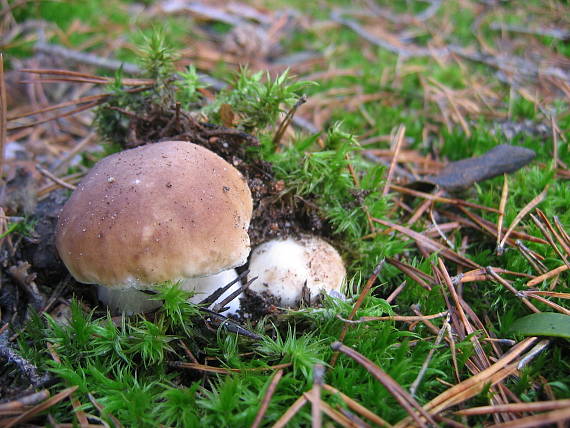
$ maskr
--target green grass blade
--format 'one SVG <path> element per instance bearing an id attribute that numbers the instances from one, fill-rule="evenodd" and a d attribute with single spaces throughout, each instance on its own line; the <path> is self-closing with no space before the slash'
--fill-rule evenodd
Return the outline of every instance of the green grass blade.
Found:
<path id="1" fill-rule="evenodd" d="M 564 314 L 554 313 L 537 313 L 519 319 L 513 323 L 510 329 L 511 332 L 525 336 L 547 336 L 562 337 L 570 340 L 570 316 Z"/>

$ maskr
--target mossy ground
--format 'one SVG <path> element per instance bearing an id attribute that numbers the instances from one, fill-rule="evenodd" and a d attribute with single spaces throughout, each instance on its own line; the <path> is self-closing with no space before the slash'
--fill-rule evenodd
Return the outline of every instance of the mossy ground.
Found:
<path id="1" fill-rule="evenodd" d="M 523 207 L 548 186 L 541 209 L 551 221 L 556 216 L 567 228 L 570 224 L 568 170 L 553 163 L 552 122 L 560 128 L 558 158 L 564 165 L 570 165 L 568 95 L 545 77 L 514 74 L 505 77 L 494 67 L 455 56 L 444 58 L 429 56 L 405 58 L 369 43 L 352 30 L 330 20 L 334 8 L 354 9 L 352 2 L 322 3 L 266 1 L 268 10 L 294 8 L 306 20 L 281 41 L 282 53 L 317 52 L 323 59 L 314 66 L 302 68 L 295 79 L 285 79 L 270 92 L 263 74 L 258 80 L 243 72 L 234 89 L 215 95 L 176 87 L 185 110 L 200 111 L 208 120 L 229 125 L 219 112 L 222 105 L 229 104 L 241 129 L 255 135 L 259 142 L 239 154 L 242 161 L 270 165 L 272 180 L 284 183 L 271 195 L 301 213 L 300 230 L 309 231 L 315 224 L 341 251 L 348 265 L 348 301 L 326 298 L 320 308 L 275 313 L 245 325 L 263 338 L 257 341 L 207 326 L 199 312 L 177 288 L 166 287 L 159 296 L 166 304 L 154 315 L 111 320 L 100 308 L 92 314 L 94 299 L 71 303 L 71 322 L 63 327 L 45 315 L 31 317 L 25 325 L 10 327 L 23 357 L 53 375 L 52 394 L 74 385 L 79 408 L 66 399 L 49 408 L 37 422 L 48 425 L 47 413 L 58 423 L 76 422 L 82 411 L 115 425 L 114 417 L 125 426 L 252 426 L 275 370 L 258 369 L 288 363 L 263 419 L 263 427 L 275 423 L 303 392 L 311 390 L 314 364 L 331 362 L 331 346 L 338 338 L 362 288 L 380 260 L 393 256 L 436 278 L 437 253 L 424 258 L 412 240 L 396 232 L 371 235 L 370 217 L 404 225 L 424 200 L 382 193 L 388 167 L 364 160 L 362 150 L 390 148 L 390 135 L 401 125 L 405 126 L 406 149 L 444 162 L 479 155 L 501 143 L 521 145 L 538 153 L 533 163 L 508 177 L 509 191 L 503 224 L 508 227 Z M 489 5 L 474 1 L 450 0 L 426 22 L 410 20 L 430 5 L 422 1 L 378 2 L 379 6 L 403 20 L 371 18 L 370 32 L 379 26 L 417 46 L 444 46 L 485 47 L 487 53 L 525 56 L 525 48 L 545 61 L 567 61 L 569 42 L 552 38 L 498 32 L 490 27 L 492 22 L 568 28 L 568 6 L 563 2 L 532 2 Z M 49 41 L 97 53 L 113 39 L 123 39 L 113 55 L 126 62 L 140 62 L 141 52 L 135 48 L 162 28 L 162 40 L 177 54 L 195 40 L 205 40 L 208 34 L 227 34 L 232 26 L 218 23 L 203 25 L 184 16 L 143 14 L 141 4 L 89 0 L 78 3 L 40 1 L 13 11 L 17 22 L 40 17 L 61 30 L 49 32 Z M 437 335 L 423 323 L 377 321 L 351 325 L 343 342 L 370 359 L 406 389 L 414 382 Z M 434 314 L 453 308 L 445 281 L 440 281 L 429 291 L 387 263 L 355 317 L 414 314 L 411 306 L 418 305 L 423 314 Z M 570 367 L 567 340 L 556 340 L 520 372 L 506 379 L 504 385 L 523 401 L 570 398 Z M 486 280 L 463 284 L 462 297 L 493 338 L 517 339 L 509 330 L 514 321 L 530 312 L 520 299 L 497 282 Z M 334 367 L 327 368 L 325 381 L 392 424 L 409 414 L 363 366 L 342 355 Z M 458 335 L 454 348 L 438 344 L 415 396 L 422 405 L 470 375 L 476 349 L 469 335 Z M 495 239 L 472 228 L 454 227 L 447 234 L 447 240 L 480 266 L 492 266 L 532 275 L 540 274 L 514 247 L 497 256 Z M 317 137 L 297 130 L 277 145 L 273 141 L 277 108 L 293 104 L 302 92 L 309 100 L 297 113 L 324 127 Z M 499 208 L 504 178 L 499 177 L 475 185 L 460 198 L 488 207 Z M 158 100 L 166 93 L 152 90 L 140 98 L 127 96 L 117 87 L 116 107 L 148 109 L 140 100 Z M 6 381 L 3 391 L 22 394 L 27 379 L 9 364 L 0 373 Z M 551 246 L 527 241 L 526 246 L 542 256 L 548 270 L 563 264 Z M 238 369 L 235 373 L 217 374 L 177 366 L 194 358 L 208 366 Z M 24 40 L 7 47 L 6 60 L 31 56 L 33 44 Z M 231 81 L 232 66 L 219 59 L 205 72 Z M 289 426 L 310 426 L 311 406 L 306 404 L 291 421 Z M 489 388 L 466 403 L 468 407 L 487 404 L 496 391 Z M 469 426 L 493 422 L 491 415 L 462 418 L 446 414 Z M 542 238 L 541 230 L 526 216 L 517 230 Z M 337 408 L 348 409 L 341 397 L 323 392 L 323 400 Z M 438 202 L 433 209 L 438 222 L 451 222 L 441 211 L 454 209 Z M 411 227 L 421 233 L 433 224 L 428 213 Z M 297 83 L 317 72 L 330 72 L 315 85 Z M 556 292 L 569 293 L 568 276 L 563 272 L 556 285 Z M 477 328 L 484 351 L 491 357 L 500 357 Z M 391 304 L 385 300 L 405 278 L 408 284 Z M 498 213 L 482 210 L 473 212 L 496 225 Z M 525 289 L 526 277 L 508 277 L 517 290 Z M 455 263 L 445 260 L 448 272 L 453 276 L 461 271 Z M 359 142 L 374 136 L 386 137 L 363 147 Z M 68 305 L 73 292 L 86 294 L 75 285 L 64 297 Z M 123 130 L 115 125 L 100 133 L 107 135 Z M 52 290 L 57 284 L 41 283 L 41 290 Z M 568 311 L 567 300 L 553 299 Z M 549 306 L 532 301 L 541 310 L 550 311 Z M 152 77 L 168 81 L 157 69 Z M 546 281 L 538 287 L 547 291 L 552 282 Z M 106 70 L 92 70 L 101 75 L 114 76 Z M 458 380 L 451 356 L 457 357 Z M 363 23 L 357 14 L 349 19 Z M 172 105 L 162 106 L 173 115 Z M 85 156 L 84 166 L 94 161 Z M 432 320 L 439 330 L 442 321 Z M 509 348 L 499 344 L 501 353 Z"/>

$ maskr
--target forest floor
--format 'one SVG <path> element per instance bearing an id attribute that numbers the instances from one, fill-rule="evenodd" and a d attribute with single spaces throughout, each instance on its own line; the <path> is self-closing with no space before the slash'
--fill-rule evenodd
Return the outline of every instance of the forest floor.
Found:
<path id="1" fill-rule="evenodd" d="M 171 0 L 138 2 L 5 0 L 0 11 L 0 154 L 0 426 L 128 426 L 311 427 L 426 426 L 566 426 L 570 418 L 570 288 L 567 271 L 570 267 L 570 110 L 570 7 L 566 1 L 432 0 L 302 2 L 276 0 L 240 2 Z M 242 300 L 243 316 L 229 319 L 187 302 L 188 295 L 172 283 L 157 285 L 158 310 L 129 317 L 111 314 L 98 301 L 95 286 L 76 283 L 60 260 L 53 241 L 58 212 L 82 178 L 97 161 L 114 152 L 169 139 L 192 141 L 215 152 L 241 170 L 253 193 L 254 213 L 249 232 L 253 247 L 272 238 L 314 234 L 338 248 L 348 271 L 344 290 L 295 309 L 281 307 L 278 300 L 260 303 L 247 290 Z"/>

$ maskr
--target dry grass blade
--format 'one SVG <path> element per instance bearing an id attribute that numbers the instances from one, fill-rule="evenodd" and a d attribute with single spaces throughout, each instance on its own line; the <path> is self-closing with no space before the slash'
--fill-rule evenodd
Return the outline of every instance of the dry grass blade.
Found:
<path id="1" fill-rule="evenodd" d="M 251 428 L 257 428 L 260 426 L 264 416 L 269 406 L 269 404 L 278 384 L 284 373 L 282 369 L 276 372 L 273 377 L 271 381 L 263 398 L 261 405 L 254 421 Z"/>
<path id="2" fill-rule="evenodd" d="M 570 267 L 570 265 L 567 259 L 565 254 L 560 250 L 554 241 L 552 234 L 553 230 L 548 223 L 548 226 L 542 223 L 537 217 L 532 214 L 530 214 L 531 219 L 540 230 L 543 235 L 547 240 L 550 245 L 556 253 L 562 260 L 565 264 Z M 544 216 L 543 220 L 546 218 Z"/>
<path id="3" fill-rule="evenodd" d="M 558 216 L 554 216 L 554 221 L 557 229 L 560 235 L 564 241 L 566 245 L 566 246 L 570 247 L 570 237 L 565 230 L 564 226 L 560 223 Z"/>
<path id="4" fill-rule="evenodd" d="M 478 226 L 481 230 L 496 238 L 497 238 L 497 234 L 496 225 L 469 211 L 463 207 L 459 207 L 461 211 L 469 217 L 469 219 L 473 221 L 476 224 L 474 225 L 467 223 L 465 224 L 473 227 Z M 513 239 L 517 238 L 518 239 L 526 241 L 534 242 L 542 244 L 548 244 L 548 242 L 541 238 L 530 235 L 521 231 L 513 230 L 510 235 L 512 238 L 509 237 L 506 242 L 510 245 L 514 245 Z M 462 219 L 457 218 L 458 222 Z"/>
<path id="5" fill-rule="evenodd" d="M 539 339 L 530 336 L 513 347 L 496 362 L 484 370 L 447 390 L 432 400 L 423 407 L 432 414 L 438 413 L 452 406 L 460 403 L 478 394 L 483 390 L 488 387 L 489 382 L 496 383 L 500 381 L 516 370 L 516 364 L 510 364 L 517 359 L 530 347 Z M 403 421 L 396 426 L 405 426 L 407 421 Z"/>
<path id="6" fill-rule="evenodd" d="M 492 267 L 487 267 L 486 270 L 489 275 L 496 281 L 498 282 L 510 291 L 516 296 L 521 298 L 522 302 L 532 311 L 536 313 L 540 312 L 530 301 L 515 289 L 509 282 L 505 280 L 496 273 Z"/>
<path id="7" fill-rule="evenodd" d="M 19 399 L 4 403 L 0 403 L 0 412 L 13 410 L 16 411 L 26 406 L 32 405 L 38 402 L 49 398 L 50 394 L 49 391 L 44 389 L 38 392 L 27 395 L 20 398 Z"/>
<path id="8" fill-rule="evenodd" d="M 417 244 L 432 252 L 439 252 L 443 257 L 463 266 L 470 268 L 479 268 L 482 267 L 470 260 L 460 255 L 436 241 L 433 240 L 420 233 L 414 231 L 406 227 L 389 222 L 381 219 L 373 218 L 373 221 L 396 230 L 406 235 L 415 240 Z"/>
<path id="9" fill-rule="evenodd" d="M 321 399 L 321 387 L 322 387 L 325 370 L 323 364 L 315 364 L 313 371 L 313 386 L 307 395 L 310 399 L 312 405 L 311 414 L 311 424 L 312 428 L 322 428 L 322 405 L 323 403 Z"/>
<path id="10" fill-rule="evenodd" d="M 394 171 L 395 166 L 397 165 L 399 152 L 404 141 L 406 127 L 401 124 L 398 129 L 394 136 L 393 143 L 391 148 L 394 152 L 387 174 L 385 185 L 382 193 L 384 196 L 388 194 Z"/>
<path id="11" fill-rule="evenodd" d="M 458 275 L 452 278 L 453 282 L 465 283 L 477 281 L 481 281 L 490 280 L 491 278 L 487 273 L 485 267 L 480 269 L 472 270 Z M 501 268 L 493 267 L 493 269 L 496 273 L 503 274 L 507 274 L 520 277 L 530 278 L 534 278 L 534 276 L 528 274 L 516 272 Z"/>
<path id="12" fill-rule="evenodd" d="M 307 398 L 302 394 L 287 410 L 279 419 L 273 426 L 272 428 L 284 428 L 289 422 L 297 413 L 307 402 Z"/>
<path id="13" fill-rule="evenodd" d="M 347 417 L 334 409 L 329 405 L 320 399 L 316 399 L 309 393 L 303 393 L 306 399 L 310 401 L 313 407 L 317 407 L 325 413 L 338 424 L 342 427 L 347 428 L 361 428 Z M 318 428 L 314 425 L 315 421 L 313 418 L 312 423 L 312 428 Z M 320 423 L 320 421 L 317 422 Z"/>
<path id="14" fill-rule="evenodd" d="M 368 294 L 372 286 L 376 280 L 385 262 L 383 258 L 374 270 L 372 274 L 367 281 L 353 307 L 348 319 L 352 320 L 363 303 L 365 298 Z M 348 324 L 345 324 L 339 336 L 338 342 L 342 342 L 346 336 L 348 329 Z M 329 366 L 334 367 L 338 358 L 339 354 L 338 352 L 334 352 Z"/>
<path id="15" fill-rule="evenodd" d="M 532 416 L 525 417 L 501 424 L 490 425 L 488 428 L 534 428 L 547 425 L 551 425 L 560 422 L 567 422 L 570 418 L 570 408 L 564 408 L 566 409 L 555 410 L 551 412 Z"/>
<path id="16" fill-rule="evenodd" d="M 443 197 L 407 188 L 402 186 L 391 184 L 390 189 L 398 192 L 430 200 L 437 202 L 446 203 L 452 205 L 462 206 L 469 207 L 491 212 L 499 213 L 498 209 L 472 203 L 459 199 L 455 199 Z"/>
<path id="17" fill-rule="evenodd" d="M 26 112 L 7 117 L 8 122 L 26 117 L 29 117 L 48 112 L 65 108 L 76 105 L 91 103 L 99 104 L 105 101 L 111 94 L 104 93 L 106 94 L 100 94 L 87 96 L 53 105 L 41 108 L 30 112 Z M 135 88 L 124 91 L 128 93 L 135 93 L 150 89 L 149 85 L 144 87 Z M 24 128 L 22 127 L 15 127 L 14 129 Z M 33 125 L 25 125 L 27 126 L 32 126 Z M 51 119 L 58 118 L 55 117 Z"/>
<path id="18" fill-rule="evenodd" d="M 538 295 L 552 297 L 564 299 L 570 299 L 570 293 L 565 293 L 548 291 L 534 290 L 529 290 L 527 291 L 522 291 L 523 294 L 528 296 L 529 295 Z"/>
<path id="19" fill-rule="evenodd" d="M 8 117 L 7 120 L 11 121 L 44 113 L 69 107 L 71 106 L 94 102 L 109 97 L 109 94 L 100 94 L 96 95 L 86 96 L 81 98 L 60 103 L 41 108 L 30 112 L 25 112 Z"/>
<path id="20" fill-rule="evenodd" d="M 410 265 L 392 258 L 387 258 L 386 261 L 400 270 L 405 274 L 415 281 L 420 285 L 426 289 L 431 291 L 431 287 L 437 285 L 433 277 L 414 267 Z"/>
<path id="21" fill-rule="evenodd" d="M 518 369 L 518 364 L 512 362 L 517 359 L 531 346 L 538 340 L 536 337 L 529 337 L 524 340 L 513 347 L 494 364 L 477 374 L 450 388 L 436 397 L 423 407 L 432 414 L 437 414 L 448 408 L 463 402 L 479 394 L 490 385 L 494 385 L 501 381 L 513 373 Z M 399 428 L 409 426 L 410 419 L 409 417 L 394 425 Z"/>
<path id="22" fill-rule="evenodd" d="M 355 324 L 373 321 L 396 321 L 411 322 L 415 322 L 434 319 L 445 317 L 448 313 L 448 311 L 444 311 L 439 313 L 430 315 L 422 316 L 378 316 L 380 317 L 368 316 L 362 317 L 357 320 L 351 320 L 343 318 L 339 315 L 337 315 L 337 318 L 346 323 Z"/>
<path id="23" fill-rule="evenodd" d="M 114 428 L 123 428 L 122 424 L 115 416 L 111 414 L 95 399 L 91 393 L 89 393 L 88 396 L 89 399 L 93 405 L 99 412 L 101 414 L 103 414 L 107 416 L 113 422 L 114 426 Z M 83 425 L 80 426 L 83 427 Z"/>
<path id="24" fill-rule="evenodd" d="M 38 164 L 36 167 L 37 171 L 44 176 L 55 183 L 63 187 L 71 190 L 75 190 L 77 186 L 70 184 L 59 178 Z"/>
<path id="25" fill-rule="evenodd" d="M 447 314 L 447 319 L 446 319 L 437 336 L 433 346 L 430 349 L 418 374 L 416 378 L 410 387 L 410 393 L 412 396 L 416 396 L 416 392 L 428 368 L 430 362 L 436 349 L 440 344 L 443 339 L 444 335 L 448 328 L 449 324 L 449 314 Z"/>
<path id="26" fill-rule="evenodd" d="M 348 396 L 337 389 L 327 384 L 323 384 L 323 389 L 337 395 L 349 408 L 377 425 L 381 426 L 390 427 L 391 425 L 387 422 Z"/>
<path id="27" fill-rule="evenodd" d="M 40 120 L 30 123 L 23 125 L 14 126 L 9 128 L 10 131 L 20 130 L 25 128 L 32 127 L 58 119 L 70 116 L 92 108 L 102 103 L 103 99 L 93 102 L 76 107 L 76 108 L 66 112 L 62 112 L 48 118 Z"/>
<path id="28" fill-rule="evenodd" d="M 77 72 L 68 70 L 48 69 L 22 69 L 21 71 L 33 74 L 62 76 L 61 81 L 75 82 L 80 83 L 89 81 L 89 83 L 104 84 L 108 84 L 112 83 L 116 80 L 113 78 L 98 76 L 93 74 Z M 124 78 L 120 80 L 122 85 L 129 86 L 151 85 L 156 82 L 152 79 L 144 79 Z M 51 78 L 55 81 L 60 81 L 56 78 Z M 40 82 L 46 80 L 39 80 Z"/>
<path id="29" fill-rule="evenodd" d="M 499 213 L 497 223 L 497 250 L 499 249 L 500 239 L 502 232 L 506 203 L 508 198 L 509 187 L 508 182 L 508 177 L 506 173 L 504 175 L 504 180 L 499 208 Z"/>
<path id="30" fill-rule="evenodd" d="M 570 247 L 565 241 L 565 240 L 552 225 L 542 210 L 541 210 L 537 208 L 536 211 L 538 215 L 545 224 L 548 229 L 554 236 L 558 242 L 562 247 L 566 253 L 566 255 L 570 256 Z"/>
<path id="31" fill-rule="evenodd" d="M 461 416 L 482 415 L 491 413 L 514 412 L 538 412 L 561 409 L 570 408 L 570 399 L 564 399 L 566 400 L 548 401 L 542 401 L 523 403 L 511 403 L 498 406 L 485 406 L 477 407 L 455 411 L 454 413 Z"/>
<path id="32" fill-rule="evenodd" d="M 48 409 L 59 402 L 71 395 L 76 389 L 77 391 L 78 386 L 74 386 L 69 388 L 65 389 L 52 397 L 37 405 L 15 418 L 11 419 L 1 426 L 4 428 L 10 428 L 17 425 L 27 421 L 31 419 L 40 413 Z"/>
<path id="33" fill-rule="evenodd" d="M 567 309 L 545 298 L 538 295 L 536 295 L 523 293 L 523 294 L 532 298 L 544 304 L 561 313 L 566 315 L 570 315 L 570 310 Z"/>
<path id="34" fill-rule="evenodd" d="M 3 170 L 5 158 L 5 149 L 7 133 L 7 108 L 6 91 L 4 77 L 4 67 L 3 62 L 4 58 L 2 53 L 0 53 L 0 178 L 3 177 Z"/>
<path id="35" fill-rule="evenodd" d="M 245 369 L 227 368 L 209 366 L 209 365 L 200 364 L 174 361 L 169 363 L 169 365 L 179 368 L 191 369 L 201 371 L 221 374 L 225 374 L 245 372 L 254 372 L 267 371 L 278 370 L 286 368 L 291 366 L 291 363 L 286 363 L 272 366 L 264 367 L 249 368 Z"/>
<path id="36" fill-rule="evenodd" d="M 341 352 L 353 359 L 361 365 L 381 383 L 395 398 L 405 409 L 414 420 L 418 426 L 423 427 L 427 426 L 420 416 L 416 412 L 416 411 L 429 423 L 436 425 L 433 419 L 416 401 L 410 394 L 406 391 L 392 378 L 385 372 L 371 361 L 353 349 L 344 345 L 339 342 L 335 342 L 330 346 L 333 350 Z"/>
<path id="37" fill-rule="evenodd" d="M 560 274 L 561 273 L 566 271 L 569 269 L 567 265 L 562 265 L 554 269 L 539 276 L 538 276 L 526 283 L 526 286 L 531 287 L 532 287 L 548 279 Z"/>
<path id="38" fill-rule="evenodd" d="M 273 139 L 273 143 L 277 148 L 280 143 L 282 138 L 290 124 L 298 108 L 307 101 L 307 95 L 302 95 L 292 108 L 288 111 L 283 119 L 279 125 Z"/>
<path id="39" fill-rule="evenodd" d="M 517 215 L 505 233 L 505 234 L 499 244 L 498 249 L 499 251 L 503 251 L 505 243 L 511 233 L 521 220 L 533 209 L 540 203 L 545 199 L 548 191 L 548 186 L 546 186 L 544 190 L 525 206 Z"/>
<path id="40" fill-rule="evenodd" d="M 471 335 L 470 340 L 473 345 L 477 359 L 474 359 L 474 363 L 477 365 L 477 369 L 482 370 L 490 366 L 490 361 L 479 341 L 477 335 L 473 334 L 476 329 L 471 324 L 464 310 L 464 305 L 468 308 L 467 304 L 460 298 L 441 258 L 438 258 L 438 267 L 444 283 L 446 284 L 455 305 L 455 308 L 450 307 L 448 302 L 448 306 L 450 310 L 456 309 L 455 311 L 458 316 L 455 325 L 455 329 L 460 332 L 464 331 L 467 335 Z M 473 314 L 473 311 L 469 307 L 469 312 Z"/>
<path id="41" fill-rule="evenodd" d="M 536 271 L 540 273 L 544 273 L 549 270 L 543 262 L 544 258 L 539 254 L 534 252 L 524 245 L 520 240 L 516 240 L 515 244 L 517 248 L 523 257 L 526 258 L 529 263 Z"/>

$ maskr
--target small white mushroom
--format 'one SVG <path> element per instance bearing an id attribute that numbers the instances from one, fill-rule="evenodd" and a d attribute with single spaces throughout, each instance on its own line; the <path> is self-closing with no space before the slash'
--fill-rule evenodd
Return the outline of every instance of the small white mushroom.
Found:
<path id="1" fill-rule="evenodd" d="M 297 307 L 302 299 L 303 288 L 306 287 L 310 294 L 310 302 L 314 303 L 318 295 L 323 292 L 340 291 L 347 273 L 344 264 L 336 249 L 322 239 L 312 236 L 306 236 L 299 238 L 292 238 L 271 240 L 254 249 L 250 258 L 248 280 L 253 278 L 258 277 L 248 289 L 263 298 L 273 298 L 281 307 Z"/>

